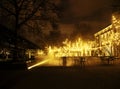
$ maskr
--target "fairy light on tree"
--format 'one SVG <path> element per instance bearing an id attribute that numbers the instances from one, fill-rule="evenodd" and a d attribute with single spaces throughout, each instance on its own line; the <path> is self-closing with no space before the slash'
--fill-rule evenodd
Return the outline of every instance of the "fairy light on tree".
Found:
<path id="1" fill-rule="evenodd" d="M 57 46 L 51 47 L 51 46 L 46 49 L 48 49 L 48 53 L 51 54 L 51 53 L 54 54 L 55 57 L 63 57 L 64 56 L 69 57 L 73 57 L 78 56 L 76 57 L 83 56 L 91 56 L 91 52 L 93 48 L 92 49 L 93 43 L 92 41 L 84 41 L 80 38 L 79 37 L 76 41 L 72 42 L 67 39 L 63 42 L 63 45 L 65 46 L 59 47 L 55 47 Z"/>

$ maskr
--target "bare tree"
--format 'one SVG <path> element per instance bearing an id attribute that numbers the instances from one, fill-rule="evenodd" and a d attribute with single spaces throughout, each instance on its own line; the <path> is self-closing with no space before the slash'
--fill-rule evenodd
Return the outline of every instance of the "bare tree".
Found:
<path id="1" fill-rule="evenodd" d="M 57 8 L 53 1 L 54 0 L 0 0 L 0 11 L 3 13 L 0 13 L 0 18 L 1 16 L 0 21 L 1 19 L 0 24 L 1 24 L 7 27 L 12 29 L 15 33 L 14 42 L 14 51 L 13 56 L 14 54 L 14 59 L 17 59 L 17 55 L 18 51 L 17 53 L 18 48 L 17 37 L 19 33 L 18 33 L 21 28 L 23 29 L 25 25 L 26 26 L 30 28 L 35 29 L 36 27 L 35 28 L 35 24 L 34 22 L 39 20 L 40 21 L 44 20 L 45 21 L 50 21 L 51 24 L 52 22 L 52 24 L 57 22 L 58 21 L 56 11 L 57 13 Z"/>

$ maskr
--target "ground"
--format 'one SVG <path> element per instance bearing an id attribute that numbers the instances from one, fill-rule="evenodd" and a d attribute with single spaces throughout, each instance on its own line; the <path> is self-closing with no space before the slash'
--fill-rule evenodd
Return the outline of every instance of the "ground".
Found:
<path id="1" fill-rule="evenodd" d="M 120 89 L 120 65 L 112 65 L 110 66 L 99 65 L 95 66 L 88 66 L 84 68 L 76 67 L 40 67 L 34 68 L 31 70 L 1 70 L 0 73 L 0 89 Z"/>

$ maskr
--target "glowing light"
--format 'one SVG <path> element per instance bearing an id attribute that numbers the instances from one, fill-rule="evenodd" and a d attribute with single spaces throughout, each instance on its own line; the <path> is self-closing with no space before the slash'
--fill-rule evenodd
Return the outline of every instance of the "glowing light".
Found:
<path id="1" fill-rule="evenodd" d="M 37 56 L 41 56 L 45 55 L 44 51 L 42 50 L 37 50 Z"/>
<path id="2" fill-rule="evenodd" d="M 50 60 L 44 60 L 44 61 L 37 63 L 29 67 L 28 66 L 28 70 L 32 69 L 33 68 L 44 64 L 48 62 Z"/>
<path id="3" fill-rule="evenodd" d="M 101 50 L 104 54 L 102 55 L 107 56 L 111 56 L 109 55 L 114 56 L 116 56 L 116 54 L 119 55 L 119 51 L 120 51 L 119 49 L 115 50 L 116 48 L 120 46 L 120 16 L 117 14 L 116 14 L 112 16 L 112 24 L 107 27 L 104 29 L 95 34 L 96 39 L 98 44 L 96 48 L 98 49 L 96 50 Z"/>
<path id="4" fill-rule="evenodd" d="M 46 63 L 48 64 L 46 65 L 53 65 L 51 66 L 56 65 L 54 66 L 59 65 L 59 61 L 62 60 L 63 57 L 66 57 L 71 60 L 72 59 L 73 61 L 76 57 L 78 58 L 84 56 L 84 57 L 87 56 L 92 56 L 94 55 L 95 57 L 96 53 L 95 52 L 97 51 L 101 51 L 99 52 L 97 52 L 98 56 L 100 55 L 101 57 L 101 55 L 104 56 L 102 55 L 110 56 L 114 55 L 113 50 L 114 50 L 114 46 L 119 46 L 120 44 L 120 19 L 119 19 L 115 16 L 113 14 L 112 19 L 112 24 L 107 27 L 104 29 L 95 34 L 95 35 L 97 41 L 84 40 L 80 38 L 79 38 L 74 41 L 69 41 L 69 39 L 67 39 L 63 42 L 63 46 L 59 47 L 60 46 L 50 46 L 46 47 L 46 51 L 45 52 L 42 50 L 38 50 L 37 53 L 37 58 L 41 60 L 41 59 L 45 61 L 43 61 L 38 63 L 32 66 L 28 67 L 28 69 L 31 69 L 37 66 L 40 66 Z M 71 63 L 67 61 L 67 63 L 71 66 L 72 63 Z M 101 54 L 100 52 L 101 52 L 103 53 Z M 50 60 L 45 60 L 48 59 Z M 95 53 L 95 56 L 94 54 Z"/>
<path id="5" fill-rule="evenodd" d="M 51 46 L 47 47 L 48 52 L 49 56 L 50 54 L 55 57 L 65 57 L 63 56 L 68 57 L 83 56 L 91 56 L 91 51 L 94 49 L 92 48 L 94 43 L 93 41 L 84 41 L 80 38 L 79 37 L 76 41 L 72 42 L 67 39 L 63 42 L 63 45 L 65 46 L 60 47 L 52 46 L 54 47 Z"/>

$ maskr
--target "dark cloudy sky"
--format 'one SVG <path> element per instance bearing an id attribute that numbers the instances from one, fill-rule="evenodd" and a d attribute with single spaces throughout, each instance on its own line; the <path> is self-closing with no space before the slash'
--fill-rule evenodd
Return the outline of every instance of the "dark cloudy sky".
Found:
<path id="1" fill-rule="evenodd" d="M 112 13 L 111 0 L 62 0 L 68 2 L 65 4 L 64 15 L 61 19 L 60 29 L 63 34 L 67 34 L 72 37 L 81 35 L 83 37 L 88 39 L 92 39 L 93 38 L 93 34 L 104 28 L 110 24 L 111 24 L 111 17 Z"/>

